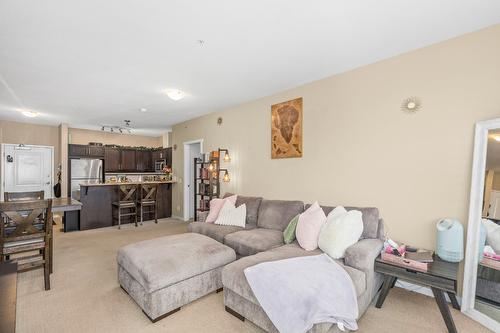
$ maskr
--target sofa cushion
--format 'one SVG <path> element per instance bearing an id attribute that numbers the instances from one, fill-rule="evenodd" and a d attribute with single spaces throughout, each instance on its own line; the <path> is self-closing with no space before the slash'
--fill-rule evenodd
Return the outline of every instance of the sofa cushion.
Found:
<path id="1" fill-rule="evenodd" d="M 240 231 L 226 235 L 224 239 L 224 243 L 234 249 L 239 256 L 247 256 L 273 248 L 284 244 L 283 241 L 283 235 L 281 231 L 259 228 L 246 231 Z"/>
<path id="2" fill-rule="evenodd" d="M 246 224 L 256 226 L 257 224 L 257 220 L 259 208 L 263 197 L 257 197 L 245 196 L 237 195 L 236 206 L 237 207 L 243 204 L 246 204 L 247 213 L 246 220 Z M 226 193 L 223 198 L 234 195 L 232 193 Z"/>
<path id="3" fill-rule="evenodd" d="M 236 226 L 244 228 L 246 221 L 246 205 L 244 204 L 236 208 L 233 203 L 226 201 L 223 207 L 220 211 L 215 224 L 220 225 L 232 226 Z"/>
<path id="4" fill-rule="evenodd" d="M 192 222 L 188 224 L 188 231 L 191 232 L 200 234 L 205 235 L 214 239 L 222 243 L 224 242 L 224 237 L 228 234 L 244 230 L 246 230 L 242 227 L 232 226 L 218 225 L 210 223 L 202 222 Z"/>
<path id="5" fill-rule="evenodd" d="M 304 251 L 295 241 L 294 243 L 282 246 L 250 256 L 242 258 L 225 266 L 222 271 L 222 282 L 225 289 L 229 289 L 255 304 L 259 304 L 254 295 L 248 283 L 244 274 L 244 269 L 248 267 L 253 266 L 260 263 L 310 255 L 317 255 L 322 253 L 319 249 L 312 251 Z M 365 273 L 349 266 L 345 266 L 342 260 L 334 260 L 344 268 L 354 282 L 357 296 L 360 296 L 366 289 L 366 284 Z"/>
<path id="6" fill-rule="evenodd" d="M 328 215 L 327 222 L 324 227 L 323 227 L 319 236 L 318 245 L 320 249 L 334 259 L 344 258 L 346 249 L 352 245 L 357 243 L 362 234 L 363 229 L 362 214 L 360 211 L 354 210 L 347 212 L 344 207 L 338 206 Z"/>
<path id="7" fill-rule="evenodd" d="M 326 222 L 326 216 L 321 208 L 317 202 L 316 202 L 301 214 L 299 215 L 299 219 L 296 230 L 296 237 L 299 244 L 303 249 L 310 251 L 315 250 L 318 246 L 318 241 L 320 232 L 323 226 Z"/>
<path id="8" fill-rule="evenodd" d="M 230 202 L 229 203 L 234 206 L 236 203 L 237 196 L 233 194 L 233 196 L 226 197 L 222 199 L 216 198 L 215 198 L 210 201 L 210 209 L 208 215 L 205 220 L 205 222 L 210 223 L 214 223 L 217 219 L 219 215 L 220 212 L 226 203 Z"/>
<path id="9" fill-rule="evenodd" d="M 271 200 L 262 199 L 258 214 L 257 227 L 263 228 L 284 231 L 292 218 L 304 211 L 304 205 L 302 201 L 293 201 Z"/>
<path id="10" fill-rule="evenodd" d="M 235 260 L 236 256 L 234 250 L 208 237 L 194 233 L 185 233 L 160 237 L 124 246 L 118 250 L 117 259 L 118 264 L 124 269 L 149 293 L 225 265 Z"/>
<path id="11" fill-rule="evenodd" d="M 378 208 L 372 207 L 343 207 L 348 211 L 353 210 L 357 210 L 361 211 L 362 215 L 363 223 L 363 233 L 361 238 L 378 238 L 379 212 Z M 321 206 L 327 216 L 335 207 L 333 206 Z M 306 210 L 310 205 L 311 204 L 306 204 Z"/>

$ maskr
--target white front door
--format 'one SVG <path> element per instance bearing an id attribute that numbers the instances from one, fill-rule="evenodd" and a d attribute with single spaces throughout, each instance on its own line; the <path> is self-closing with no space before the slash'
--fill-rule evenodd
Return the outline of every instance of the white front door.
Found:
<path id="1" fill-rule="evenodd" d="M 28 146 L 9 144 L 2 144 L 3 153 L 2 170 L 3 179 L 2 186 L 2 199 L 3 197 L 3 192 L 17 192 L 44 191 L 45 198 L 49 198 L 53 197 L 52 192 L 53 156 L 53 147 L 41 146 Z"/>

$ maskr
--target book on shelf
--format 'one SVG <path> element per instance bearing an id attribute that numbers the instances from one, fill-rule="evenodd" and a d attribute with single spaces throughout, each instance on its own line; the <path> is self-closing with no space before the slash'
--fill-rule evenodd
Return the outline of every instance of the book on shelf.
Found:
<path id="1" fill-rule="evenodd" d="M 209 210 L 209 200 L 207 199 L 200 199 L 199 206 L 199 210 L 203 211 L 208 210 Z"/>

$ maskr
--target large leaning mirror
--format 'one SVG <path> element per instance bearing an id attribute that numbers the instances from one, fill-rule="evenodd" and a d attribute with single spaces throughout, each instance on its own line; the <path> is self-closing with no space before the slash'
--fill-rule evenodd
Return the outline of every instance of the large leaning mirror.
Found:
<path id="1" fill-rule="evenodd" d="M 495 332 L 500 332 L 500 118 L 476 123 L 474 149 L 473 168 L 472 173 L 466 256 L 464 271 L 464 279 L 461 311 Z"/>

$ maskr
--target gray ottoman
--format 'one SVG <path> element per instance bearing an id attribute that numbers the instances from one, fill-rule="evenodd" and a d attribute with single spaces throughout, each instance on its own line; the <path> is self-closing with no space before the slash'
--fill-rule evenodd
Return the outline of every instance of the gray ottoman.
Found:
<path id="1" fill-rule="evenodd" d="M 151 321 L 155 322 L 180 309 L 180 307 L 209 293 L 222 289 L 221 272 L 223 267 L 237 258 L 234 250 L 206 236 L 194 233 L 185 233 L 176 235 L 161 237 L 128 245 L 120 249 L 117 254 L 118 270 L 118 279 L 121 286 L 136 302 Z"/>

